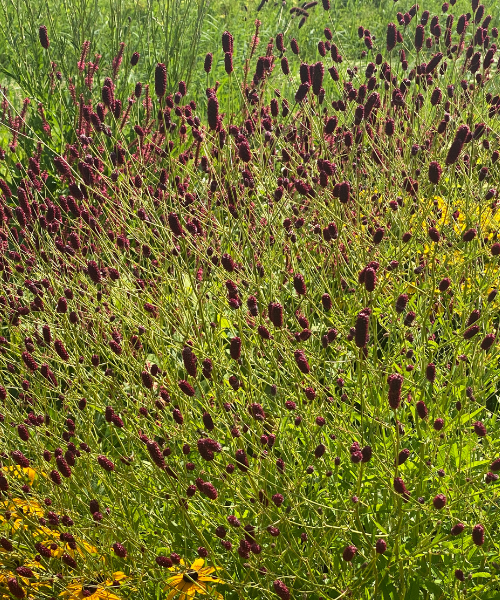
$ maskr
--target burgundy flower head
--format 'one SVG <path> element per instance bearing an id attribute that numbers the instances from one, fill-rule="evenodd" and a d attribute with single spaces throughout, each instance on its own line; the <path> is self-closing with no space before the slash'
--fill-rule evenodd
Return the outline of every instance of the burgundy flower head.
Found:
<path id="1" fill-rule="evenodd" d="M 357 316 L 355 327 L 355 343 L 358 348 L 363 348 L 367 345 L 369 337 L 369 324 L 371 309 L 365 307 Z"/>
<path id="2" fill-rule="evenodd" d="M 278 579 L 273 582 L 273 587 L 276 594 L 280 599 L 281 600 L 289 600 L 290 598 L 290 592 L 288 588 L 282 581 Z"/>
<path id="3" fill-rule="evenodd" d="M 484 525 L 478 524 L 476 525 L 475 525 L 472 531 L 472 537 L 473 541 L 476 546 L 482 546 L 484 543 L 484 536 L 485 530 L 483 526 Z"/>
<path id="4" fill-rule="evenodd" d="M 239 448 L 236 452 L 235 456 L 236 462 L 236 466 L 243 472 L 244 472 L 248 471 L 249 465 L 248 459 L 246 454 L 244 450 L 240 449 Z"/>
<path id="5" fill-rule="evenodd" d="M 205 460 L 210 461 L 214 459 L 214 452 L 221 452 L 222 448 L 220 444 L 217 441 L 210 438 L 203 438 L 198 440 L 197 445 L 198 450 L 200 454 Z"/>
<path id="6" fill-rule="evenodd" d="M 353 545 L 349 545 L 344 549 L 342 557 L 344 561 L 349 562 L 351 562 L 357 552 L 357 547 Z"/>
<path id="7" fill-rule="evenodd" d="M 447 499 L 445 495 L 443 494 L 439 494 L 435 496 L 433 500 L 433 507 L 439 510 L 443 508 L 446 504 L 447 503 Z"/>
<path id="8" fill-rule="evenodd" d="M 294 353 L 295 361 L 297 365 L 297 366 L 302 373 L 307 374 L 310 372 L 310 367 L 308 363 L 307 359 L 303 350 L 295 350 Z"/>
<path id="9" fill-rule="evenodd" d="M 167 80 L 167 73 L 165 64 L 161 63 L 157 63 L 155 70 L 155 92 L 159 99 L 164 97 L 166 92 Z"/>
<path id="10" fill-rule="evenodd" d="M 392 374 L 388 376 L 387 381 L 389 385 L 389 403 L 390 407 L 394 410 L 398 408 L 400 404 L 401 400 L 401 391 L 402 387 L 403 379 L 402 375 L 398 374 Z"/>
<path id="11" fill-rule="evenodd" d="M 179 380 L 178 385 L 181 391 L 188 396 L 191 397 L 195 396 L 196 392 L 192 385 L 188 382 L 184 380 Z"/>
<path id="12" fill-rule="evenodd" d="M 48 36 L 47 26 L 43 25 L 39 27 L 39 38 L 41 46 L 45 49 L 48 49 L 50 44 Z"/>
<path id="13" fill-rule="evenodd" d="M 456 523 L 451 529 L 450 533 L 455 536 L 459 535 L 463 532 L 464 528 L 465 527 L 463 523 Z"/>

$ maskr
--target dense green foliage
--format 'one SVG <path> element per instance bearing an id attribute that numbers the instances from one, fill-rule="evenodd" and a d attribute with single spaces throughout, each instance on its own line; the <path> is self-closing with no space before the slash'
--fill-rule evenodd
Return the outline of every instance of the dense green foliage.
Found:
<path id="1" fill-rule="evenodd" d="M 498 526 L 500 453 L 498 328 L 500 128 L 498 17 L 469 2 L 402 7 L 401 2 L 323 2 L 297 7 L 281 3 L 165 2 L 1 2 L 0 66 L 4 84 L 0 113 L 0 598 L 54 599 L 189 598 L 197 593 L 224 599 L 282 598 L 492 599 L 500 596 Z"/>

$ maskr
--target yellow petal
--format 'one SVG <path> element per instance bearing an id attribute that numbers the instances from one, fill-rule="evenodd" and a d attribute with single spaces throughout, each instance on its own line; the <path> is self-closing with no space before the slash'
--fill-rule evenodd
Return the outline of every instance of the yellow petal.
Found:
<path id="1" fill-rule="evenodd" d="M 97 548 L 83 540 L 78 540 L 79 544 L 80 544 L 84 547 L 87 552 L 92 553 L 97 553 Z M 78 548 L 78 552 L 83 556 L 82 548 Z"/>
<path id="2" fill-rule="evenodd" d="M 178 591 L 175 587 L 168 595 L 166 600 L 171 600 L 178 592 Z"/>
<path id="3" fill-rule="evenodd" d="M 167 580 L 166 584 L 164 588 L 164 591 L 171 590 L 175 593 L 173 595 L 178 592 L 180 582 L 182 581 L 182 575 L 179 575 L 174 577 Z M 169 595 L 169 597 L 173 597 L 170 594 Z"/>
<path id="4" fill-rule="evenodd" d="M 183 580 L 182 586 L 181 584 L 178 588 L 180 592 L 185 592 L 189 590 L 190 588 L 194 586 L 194 583 L 190 582 L 184 582 Z"/>
<path id="5" fill-rule="evenodd" d="M 204 568 L 199 570 L 199 574 L 202 575 L 207 575 L 215 571 L 215 568 L 213 567 L 206 567 Z"/>
<path id="6" fill-rule="evenodd" d="M 121 600 L 119 597 L 112 593 L 106 590 L 102 589 L 98 589 L 99 594 L 97 597 L 103 600 Z"/>
<path id="7" fill-rule="evenodd" d="M 78 584 L 70 584 L 66 590 L 62 592 L 59 596 L 63 596 L 71 598 L 73 600 L 80 600 L 82 597 L 82 586 Z"/>
<path id="8" fill-rule="evenodd" d="M 181 595 L 178 600 L 189 600 L 190 597 L 194 596 L 196 590 L 193 586 L 192 588 L 181 594 Z"/>
<path id="9" fill-rule="evenodd" d="M 199 558 L 195 560 L 191 566 L 190 569 L 194 570 L 199 571 L 204 564 L 204 560 L 203 558 Z"/>
<path id="10" fill-rule="evenodd" d="M 205 577 L 204 576 L 199 578 L 199 581 L 203 581 L 211 583 L 224 583 L 224 581 L 220 579 L 213 577 L 209 576 Z"/>

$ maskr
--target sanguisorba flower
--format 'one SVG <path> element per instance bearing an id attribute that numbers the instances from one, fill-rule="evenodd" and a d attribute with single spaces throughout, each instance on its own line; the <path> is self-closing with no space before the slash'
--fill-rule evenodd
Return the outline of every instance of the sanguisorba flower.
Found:
<path id="1" fill-rule="evenodd" d="M 119 571 L 113 573 L 109 579 L 98 574 L 95 579 L 87 581 L 80 581 L 69 584 L 67 588 L 59 596 L 68 598 L 71 600 L 82 600 L 89 597 L 93 600 L 120 600 L 119 596 L 115 595 L 112 590 L 116 590 L 127 577 L 123 572 Z"/>
<path id="2" fill-rule="evenodd" d="M 186 567 L 185 563 L 181 558 L 180 563 L 181 571 L 176 567 L 171 567 L 170 570 L 179 570 L 176 574 L 167 580 L 164 590 L 169 592 L 166 600 L 170 600 L 179 593 L 178 600 L 187 600 L 196 594 L 205 595 L 209 593 L 220 600 L 224 599 L 222 595 L 213 589 L 209 588 L 208 584 L 219 583 L 224 583 L 220 579 L 212 575 L 217 569 L 214 567 L 203 567 L 204 563 L 204 559 L 200 558 L 195 560 L 189 568 Z"/>
<path id="3" fill-rule="evenodd" d="M 162 99 L 166 92 L 167 81 L 167 77 L 166 66 L 162 63 L 157 63 L 155 71 L 155 92 L 159 99 Z"/>
<path id="4" fill-rule="evenodd" d="M 47 28 L 45 25 L 43 25 L 39 27 L 39 38 L 41 46 L 45 49 L 49 48 L 50 43 L 48 35 Z"/>

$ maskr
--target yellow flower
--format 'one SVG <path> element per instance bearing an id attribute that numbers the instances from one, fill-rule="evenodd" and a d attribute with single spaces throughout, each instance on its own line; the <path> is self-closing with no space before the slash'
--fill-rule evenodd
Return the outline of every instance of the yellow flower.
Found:
<path id="1" fill-rule="evenodd" d="M 22 478 L 27 477 L 30 485 L 32 485 L 34 481 L 36 475 L 36 471 L 29 467 L 25 468 L 24 468 L 17 465 L 13 466 L 3 467 L 3 470 L 19 479 L 24 479 Z"/>
<path id="2" fill-rule="evenodd" d="M 74 559 L 77 552 L 80 556 L 85 556 L 85 552 L 92 554 L 98 553 L 98 549 L 94 546 L 79 538 L 75 538 L 77 545 L 76 550 L 72 549 L 67 543 L 64 544 L 58 543 L 57 548 L 51 551 L 52 557 L 59 557 L 66 553 L 70 554 Z M 60 532 L 46 527 L 39 527 L 34 535 L 43 538 L 41 542 L 44 546 L 50 547 L 52 543 L 60 540 Z"/>
<path id="3" fill-rule="evenodd" d="M 170 591 L 166 600 L 170 600 L 175 596 L 180 593 L 178 600 L 188 600 L 197 593 L 205 596 L 209 590 L 216 598 L 222 600 L 223 596 L 219 593 L 212 589 L 207 588 L 207 583 L 223 583 L 220 579 L 211 575 L 217 569 L 213 567 L 208 567 L 202 568 L 204 564 L 204 560 L 199 558 L 187 569 L 182 570 L 172 577 L 167 580 L 167 586 L 163 589 Z M 184 560 L 181 560 L 181 565 L 185 566 Z M 171 566 L 170 571 L 176 568 Z"/>
<path id="4" fill-rule="evenodd" d="M 119 587 L 121 581 L 125 580 L 127 577 L 123 572 L 119 571 L 112 574 L 112 579 L 107 579 L 101 575 L 96 576 L 95 580 L 87 581 L 78 581 L 69 585 L 60 595 L 71 600 L 81 600 L 85 598 L 89 598 L 93 600 L 120 600 L 120 598 L 106 588 L 112 587 L 114 590 Z"/>
<path id="5" fill-rule="evenodd" d="M 8 560 L 4 563 L 0 563 L 4 568 L 0 570 L 0 600 L 7 600 L 12 598 L 8 590 L 7 583 L 8 579 L 12 578 L 16 579 L 27 596 L 28 600 L 35 598 L 29 592 L 34 590 L 37 591 L 42 587 L 52 587 L 47 583 L 38 581 L 34 581 L 28 577 L 21 575 L 13 570 L 17 565 L 11 561 L 10 567 L 6 565 L 10 562 Z M 36 571 L 36 569 L 44 568 L 41 564 L 36 562 L 26 562 L 23 566 L 32 570 L 32 574 L 35 579 L 39 579 L 40 575 Z"/>
<path id="6" fill-rule="evenodd" d="M 44 510 L 38 502 L 34 500 L 26 500 L 19 498 L 14 498 L 11 500 L 7 500 L 0 503 L 0 507 L 2 508 L 2 512 L 0 512 L 0 523 L 7 521 L 3 516 L 5 512 L 10 512 L 11 514 L 9 522 L 12 523 L 12 529 L 15 530 L 22 526 L 23 520 L 24 518 L 29 517 L 33 518 L 43 516 Z M 25 530 L 29 525 L 24 525 Z"/>

